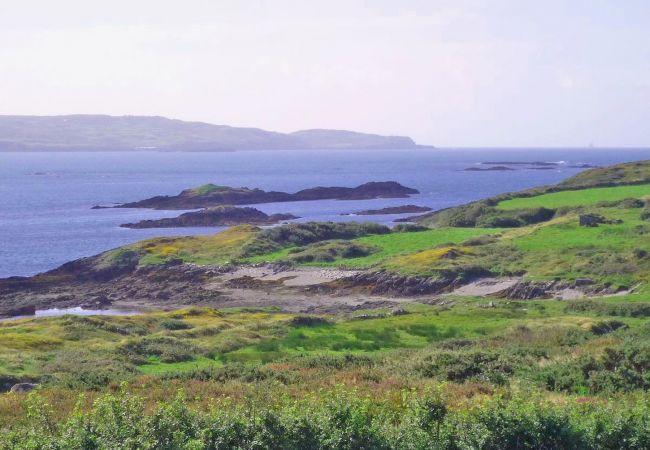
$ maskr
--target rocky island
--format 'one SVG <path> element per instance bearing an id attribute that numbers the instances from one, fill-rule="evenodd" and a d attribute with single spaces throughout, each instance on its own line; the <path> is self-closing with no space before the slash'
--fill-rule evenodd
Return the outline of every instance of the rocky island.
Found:
<path id="1" fill-rule="evenodd" d="M 257 209 L 250 207 L 241 208 L 228 205 L 223 205 L 204 209 L 199 211 L 188 212 L 174 218 L 166 218 L 149 220 L 145 220 L 135 223 L 122 224 L 121 227 L 137 229 L 152 228 L 195 227 L 232 226 L 241 224 L 262 225 L 273 225 L 283 221 L 297 219 L 298 217 L 291 214 L 273 214 L 269 215 Z"/>
<path id="2" fill-rule="evenodd" d="M 410 205 L 403 205 L 399 206 L 387 207 L 379 209 L 374 209 L 364 210 L 343 215 L 390 215 L 394 214 L 415 213 L 421 213 L 428 212 L 432 210 L 432 208 L 421 206 L 409 204 Z"/>
<path id="3" fill-rule="evenodd" d="M 465 171 L 511 171 L 516 170 L 510 167 L 501 165 L 496 165 L 498 166 L 484 167 L 470 167 L 463 170 Z"/>
<path id="4" fill-rule="evenodd" d="M 406 187 L 395 181 L 388 181 L 384 182 L 370 182 L 354 187 L 318 187 L 302 190 L 295 193 L 290 193 L 274 191 L 265 191 L 257 188 L 220 186 L 215 184 L 207 184 L 191 189 L 187 189 L 175 196 L 158 196 L 139 201 L 117 205 L 118 208 L 147 208 L 163 210 L 187 209 L 195 209 L 226 205 L 238 205 L 315 200 L 365 200 L 379 198 L 404 198 L 420 192 L 415 189 Z M 102 208 L 100 205 L 93 208 Z"/>

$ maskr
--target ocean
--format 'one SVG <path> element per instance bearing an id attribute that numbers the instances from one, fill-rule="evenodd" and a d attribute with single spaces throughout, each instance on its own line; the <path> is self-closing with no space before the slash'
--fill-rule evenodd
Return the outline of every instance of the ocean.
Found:
<path id="1" fill-rule="evenodd" d="M 397 216 L 356 216 L 342 215 L 360 210 L 407 204 L 415 204 L 440 209 L 500 193 L 557 182 L 582 170 L 571 166 L 582 164 L 602 165 L 650 158 L 649 149 L 431 149 L 400 151 L 261 151 L 218 153 L 105 152 L 99 153 L 0 153 L 0 277 L 31 275 L 54 268 L 65 262 L 154 236 L 216 233 L 221 228 L 129 229 L 118 227 L 123 223 L 178 215 L 183 211 L 160 211 L 129 209 L 91 209 L 92 206 L 133 201 L 157 195 L 174 195 L 187 188 L 209 183 L 293 192 L 301 189 L 318 186 L 354 186 L 370 181 L 397 181 L 406 186 L 418 189 L 421 193 L 406 199 L 381 199 L 361 201 L 317 201 L 251 205 L 267 213 L 291 213 L 306 220 L 369 220 L 390 224 Z M 549 170 L 524 169 L 480 172 L 463 170 L 486 161 L 546 161 L 560 163 Z"/>

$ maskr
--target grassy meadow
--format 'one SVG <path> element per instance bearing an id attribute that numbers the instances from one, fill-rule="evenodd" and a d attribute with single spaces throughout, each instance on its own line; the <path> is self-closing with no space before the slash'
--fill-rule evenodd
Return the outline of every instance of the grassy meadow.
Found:
<path id="1" fill-rule="evenodd" d="M 581 448 L 606 448 L 599 433 L 631 433 L 617 428 L 616 420 L 628 420 L 635 434 L 642 433 L 637 415 L 650 411 L 644 392 L 650 385 L 644 370 L 650 366 L 650 303 L 647 298 L 588 300 L 572 305 L 556 300 L 524 301 L 491 300 L 449 296 L 433 305 L 407 303 L 399 313 L 386 308 L 334 316 L 304 316 L 264 310 L 194 308 L 171 312 L 154 312 L 128 317 L 63 317 L 9 321 L 0 324 L 0 380 L 39 380 L 42 384 L 35 394 L 4 394 L 0 396 L 1 448 L 114 448 L 116 436 L 133 440 L 128 448 L 255 448 L 262 436 L 283 444 L 276 448 L 304 448 L 304 440 L 292 444 L 306 427 L 315 429 L 313 448 L 427 448 L 434 443 L 442 448 L 517 448 L 519 438 L 534 446 L 578 442 Z M 418 439 L 408 444 L 393 433 L 406 426 Z M 560 420 L 567 434 L 557 436 L 543 431 Z M 490 425 L 496 411 L 504 422 L 495 430 Z M 145 435 L 152 443 L 139 442 Z M 502 447 L 504 438 L 513 442 Z"/>
<path id="2" fill-rule="evenodd" d="M 388 259 L 402 255 L 406 255 L 430 249 L 434 247 L 446 244 L 457 244 L 474 237 L 499 233 L 500 229 L 445 228 L 419 231 L 366 236 L 354 239 L 353 242 L 364 244 L 377 248 L 375 252 L 363 256 L 339 257 L 331 261 L 318 261 L 305 263 L 306 266 L 334 267 L 341 266 L 352 268 L 367 268 L 379 265 Z M 243 259 L 244 262 L 254 263 L 275 262 L 287 259 L 297 247 L 288 247 L 277 251 Z"/>
<path id="3" fill-rule="evenodd" d="M 632 185 L 596 188 L 556 192 L 530 197 L 521 197 L 503 201 L 498 204 L 498 209 L 509 210 L 540 207 L 551 208 L 585 206 L 597 204 L 601 202 L 613 202 L 631 198 L 644 198 L 650 196 L 650 184 L 643 184 L 639 185 Z"/>

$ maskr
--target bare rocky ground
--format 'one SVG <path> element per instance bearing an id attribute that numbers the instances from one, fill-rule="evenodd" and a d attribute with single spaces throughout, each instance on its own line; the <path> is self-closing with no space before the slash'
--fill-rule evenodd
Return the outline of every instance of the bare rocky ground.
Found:
<path id="1" fill-rule="evenodd" d="M 233 268 L 185 265 L 144 268 L 106 280 L 87 279 L 79 280 L 46 281 L 29 278 L 0 281 L 0 315 L 6 316 L 29 313 L 31 309 L 65 308 L 78 306 L 97 309 L 111 308 L 138 309 L 174 309 L 190 305 L 220 307 L 277 307 L 283 310 L 295 312 L 334 312 L 394 305 L 404 301 L 413 301 L 410 297 L 383 296 L 365 292 L 356 292 L 346 287 L 335 286 L 336 282 L 358 274 L 358 272 L 332 269 L 302 268 L 298 269 L 269 266 L 248 266 Z"/>
<path id="2" fill-rule="evenodd" d="M 30 278 L 13 278 L 0 280 L 0 316 L 27 315 L 38 309 L 81 307 L 93 309 L 175 309 L 188 306 L 235 307 L 275 307 L 288 312 L 333 313 L 393 306 L 406 302 L 434 303 L 449 295 L 516 299 L 553 298 L 573 301 L 587 296 L 616 295 L 621 293 L 604 290 L 592 285 L 590 280 L 582 280 L 571 283 L 559 281 L 533 282 L 514 277 L 508 278 L 481 277 L 465 284 L 460 281 L 398 275 L 394 273 L 269 265 L 222 267 L 181 264 L 164 266 L 151 266 L 116 274 L 80 275 L 73 266 L 67 271 L 60 269 Z"/>

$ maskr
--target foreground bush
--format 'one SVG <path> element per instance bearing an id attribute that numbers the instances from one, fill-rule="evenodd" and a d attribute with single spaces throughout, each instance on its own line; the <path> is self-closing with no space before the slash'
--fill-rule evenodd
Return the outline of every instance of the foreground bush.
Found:
<path id="1" fill-rule="evenodd" d="M 221 402 L 207 413 L 190 410 L 181 394 L 168 403 L 159 404 L 153 411 L 145 411 L 143 399 L 126 393 L 109 394 L 97 399 L 90 411 L 84 412 L 79 408 L 63 423 L 54 423 L 49 407 L 35 394 L 28 398 L 28 414 L 23 425 L 0 434 L 0 449 L 227 449 L 549 449 L 647 449 L 650 441 L 650 404 L 644 399 L 629 403 L 551 405 L 540 400 L 495 397 L 465 408 L 450 409 L 438 395 L 415 396 L 406 392 L 402 403 L 374 402 L 349 391 L 337 391 L 296 402 L 281 398 L 275 406 L 243 406 Z"/>

